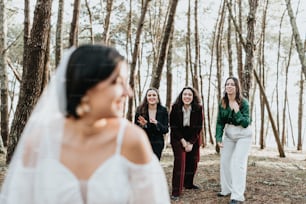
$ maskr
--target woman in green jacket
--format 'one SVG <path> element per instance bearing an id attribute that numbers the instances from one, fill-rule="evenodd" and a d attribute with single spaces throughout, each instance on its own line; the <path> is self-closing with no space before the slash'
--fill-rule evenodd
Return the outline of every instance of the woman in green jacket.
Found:
<path id="1" fill-rule="evenodd" d="M 247 100 L 241 96 L 241 92 L 239 80 L 235 77 L 231 77 L 227 78 L 225 84 L 225 92 L 219 105 L 216 129 L 216 141 L 220 149 L 221 158 L 220 159 L 220 172 L 221 192 L 218 193 L 218 196 L 231 196 L 230 204 L 239 203 L 240 201 L 244 201 L 244 194 L 246 183 L 247 164 L 248 156 L 252 141 L 252 133 L 250 124 L 251 122 L 249 110 L 249 104 Z"/>

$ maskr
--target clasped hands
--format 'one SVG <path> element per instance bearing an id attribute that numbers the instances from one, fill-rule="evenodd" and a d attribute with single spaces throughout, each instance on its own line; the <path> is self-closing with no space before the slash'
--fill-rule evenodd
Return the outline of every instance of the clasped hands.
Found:
<path id="1" fill-rule="evenodd" d="M 194 145 L 184 139 L 183 137 L 181 140 L 181 143 L 184 148 L 186 152 L 190 152 L 192 150 L 193 146 Z"/>
<path id="2" fill-rule="evenodd" d="M 236 114 L 239 110 L 239 105 L 236 100 L 235 101 L 231 101 L 230 100 L 229 105 L 232 111 L 233 110 L 234 110 Z"/>
<path id="3" fill-rule="evenodd" d="M 148 122 L 143 116 L 139 116 L 138 119 L 138 123 L 143 127 L 145 127 L 146 126 Z M 150 120 L 150 123 L 152 123 L 156 125 L 157 125 L 157 121 L 158 122 L 156 119 L 152 118 L 148 119 Z"/>

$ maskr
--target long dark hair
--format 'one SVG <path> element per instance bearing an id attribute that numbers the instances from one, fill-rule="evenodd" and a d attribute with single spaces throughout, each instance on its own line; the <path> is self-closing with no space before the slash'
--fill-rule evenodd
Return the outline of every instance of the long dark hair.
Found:
<path id="1" fill-rule="evenodd" d="M 66 77 L 66 87 L 67 107 L 66 105 L 67 116 L 72 116 L 76 118 L 80 118 L 79 117 L 76 112 L 76 108 L 79 104 L 81 99 L 86 93 L 89 89 L 93 87 L 100 82 L 108 78 L 113 72 L 117 66 L 119 62 L 123 61 L 124 57 L 115 49 L 107 46 L 101 45 L 82 45 L 77 48 L 71 55 L 67 66 Z"/>
<path id="2" fill-rule="evenodd" d="M 159 93 L 158 89 L 154 88 L 155 87 L 151 87 L 149 88 L 148 88 L 142 101 L 140 105 L 138 106 L 137 111 L 139 114 L 143 115 L 147 115 L 148 113 L 148 105 L 147 96 L 148 92 L 152 90 L 155 91 L 158 97 L 158 100 L 157 107 L 160 106 L 161 106 L 161 102 Z"/>
<path id="3" fill-rule="evenodd" d="M 229 79 L 232 79 L 234 81 L 236 90 L 235 100 L 236 100 L 239 106 L 241 105 L 242 101 L 241 88 L 240 83 L 238 79 L 239 78 L 233 77 L 235 76 L 231 76 L 227 78 L 224 85 L 225 86 L 224 89 L 224 95 L 221 100 L 222 107 L 225 108 L 229 105 L 229 101 L 228 96 L 226 92 L 226 84 Z"/>
<path id="4" fill-rule="evenodd" d="M 191 105 L 192 109 L 196 110 L 201 107 L 201 101 L 198 93 L 197 90 L 192 87 L 188 86 L 186 88 L 185 86 L 179 94 L 173 105 L 174 106 L 178 108 L 181 108 L 184 104 L 182 100 L 182 96 L 184 91 L 187 89 L 192 91 L 193 95 L 193 99 L 191 103 Z"/>

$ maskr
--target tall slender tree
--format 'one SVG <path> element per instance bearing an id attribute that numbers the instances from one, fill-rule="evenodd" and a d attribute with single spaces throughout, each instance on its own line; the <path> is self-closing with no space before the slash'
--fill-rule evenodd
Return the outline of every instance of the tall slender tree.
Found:
<path id="1" fill-rule="evenodd" d="M 107 0 L 106 9 L 106 16 L 104 22 L 104 27 L 103 25 L 104 29 L 102 35 L 102 40 L 105 44 L 109 44 L 109 29 L 110 21 L 112 10 L 113 0 Z"/>
<path id="2" fill-rule="evenodd" d="M 222 6 L 221 12 L 220 14 L 220 18 L 216 35 L 216 45 L 215 43 L 216 49 L 216 56 L 217 74 L 216 72 L 217 78 L 217 100 L 220 101 L 222 96 L 222 74 L 222 35 L 224 27 L 225 15 L 225 1 L 223 1 Z"/>
<path id="3" fill-rule="evenodd" d="M 303 74 L 304 72 L 304 76 L 306 79 L 306 60 L 305 53 L 306 53 L 303 46 L 303 42 L 302 42 L 298 28 L 296 21 L 296 19 L 292 9 L 291 2 L 290 0 L 285 0 L 288 13 L 289 17 L 290 17 L 290 21 L 292 29 L 292 31 L 295 41 L 296 47 L 301 65 L 302 69 Z"/>
<path id="4" fill-rule="evenodd" d="M 27 51 L 28 60 L 26 64 L 23 69 L 22 81 L 20 87 L 18 103 L 16 109 L 9 136 L 9 142 L 7 152 L 7 162 L 10 162 L 15 148 L 17 144 L 22 132 L 25 125 L 42 91 L 42 87 L 44 75 L 46 56 L 50 54 L 46 52 L 48 49 L 48 42 L 51 20 L 51 16 L 52 0 L 38 0 L 35 7 L 33 25 L 31 31 L 30 38 Z"/>
<path id="5" fill-rule="evenodd" d="M 146 0 L 142 6 L 141 16 L 139 20 L 134 43 L 134 46 L 132 58 L 132 62 L 130 68 L 130 74 L 129 83 L 132 90 L 134 90 L 135 84 L 134 85 L 135 78 L 136 68 L 137 60 L 139 53 L 139 49 L 141 37 L 141 35 L 143 28 L 145 18 L 149 4 L 150 0 Z M 128 103 L 128 109 L 127 118 L 131 121 L 132 121 L 133 115 L 133 99 L 131 98 L 129 98 Z"/>
<path id="6" fill-rule="evenodd" d="M 85 0 L 85 5 L 87 10 L 89 21 L 89 25 L 90 39 L 90 43 L 93 44 L 94 44 L 94 40 L 93 25 L 93 19 L 92 14 L 88 0 Z"/>
<path id="7" fill-rule="evenodd" d="M 73 16 L 70 29 L 69 42 L 69 46 L 77 46 L 78 44 L 78 32 L 79 24 L 80 6 L 80 0 L 74 0 L 74 3 Z"/>
<path id="8" fill-rule="evenodd" d="M 248 99 L 249 99 L 249 92 L 251 87 L 252 81 L 253 65 L 255 45 L 254 39 L 255 37 L 255 28 L 256 16 L 256 12 L 258 5 L 258 0 L 249 0 L 249 11 L 247 19 L 247 34 L 245 48 L 246 46 L 245 55 L 246 55 L 245 60 L 245 64 L 243 73 L 241 81 L 242 91 L 243 96 Z"/>
<path id="9" fill-rule="evenodd" d="M 164 63 L 166 56 L 169 39 L 170 37 L 172 24 L 173 24 L 177 6 L 178 2 L 178 0 L 172 0 L 171 3 L 170 11 L 168 17 L 167 23 L 165 29 L 164 35 L 162 41 L 159 53 L 159 58 L 158 58 L 156 70 L 153 70 L 152 73 L 151 87 L 154 87 L 158 89 L 160 85 L 161 76 Z"/>
<path id="10" fill-rule="evenodd" d="M 262 27 L 261 38 L 260 43 L 258 56 L 259 72 L 259 77 L 261 81 L 263 89 L 265 90 L 266 85 L 265 72 L 265 49 L 266 29 L 267 9 L 268 11 L 269 0 L 266 0 L 264 9 L 263 14 L 262 23 Z M 260 114 L 261 118 L 260 123 L 260 133 L 259 138 L 260 148 L 263 149 L 265 148 L 266 144 L 264 134 L 265 126 L 265 106 L 264 102 L 263 95 L 260 95 L 260 102 L 261 100 L 260 107 Z"/>
<path id="11" fill-rule="evenodd" d="M 63 22 L 64 4 L 64 0 L 59 0 L 58 7 L 58 12 L 56 27 L 56 38 L 55 55 L 55 65 L 57 66 L 59 63 L 61 59 L 63 46 L 63 32 L 62 30 L 63 26 Z"/>
<path id="12" fill-rule="evenodd" d="M 198 21 L 198 0 L 195 0 L 194 3 L 194 31 L 195 51 L 194 61 L 193 72 L 194 73 L 193 78 L 193 84 L 194 88 L 198 90 L 201 94 L 199 87 L 199 71 L 198 71 L 200 64 L 199 62 L 200 58 L 200 47 L 199 38 Z"/>
<path id="13" fill-rule="evenodd" d="M 6 9 L 4 1 L 5 0 L 0 0 L 0 79 L 1 97 L 0 102 L 1 100 L 1 123 L 0 130 L 1 128 L 0 149 L 0 153 L 3 152 L 3 145 L 7 147 L 7 141 L 9 132 L 8 107 L 8 79 L 6 59 L 7 57 L 7 36 L 6 38 L 7 32 L 7 28 Z"/>
<path id="14" fill-rule="evenodd" d="M 232 43 L 231 40 L 232 28 L 230 14 L 228 14 L 228 21 L 227 38 L 227 42 L 228 56 L 229 72 L 229 76 L 233 76 L 233 62 L 232 49 L 232 45 L 231 47 Z M 230 6 L 231 8 L 232 6 L 232 1 L 230 0 L 229 4 Z"/>

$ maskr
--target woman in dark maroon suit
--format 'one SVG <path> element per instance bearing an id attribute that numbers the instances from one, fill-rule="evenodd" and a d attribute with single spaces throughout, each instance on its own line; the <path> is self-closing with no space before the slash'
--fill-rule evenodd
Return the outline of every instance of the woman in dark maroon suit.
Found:
<path id="1" fill-rule="evenodd" d="M 203 112 L 202 107 L 200 103 L 200 99 L 196 90 L 191 87 L 185 87 L 180 93 L 175 102 L 172 106 L 170 114 L 171 141 L 171 145 L 173 150 L 174 156 L 174 163 L 172 181 L 172 194 L 171 198 L 174 200 L 178 200 L 178 199 L 181 194 L 183 186 L 187 189 L 200 189 L 193 182 L 194 177 L 200 157 L 199 153 L 200 141 L 200 133 L 202 128 L 203 116 Z"/>

